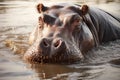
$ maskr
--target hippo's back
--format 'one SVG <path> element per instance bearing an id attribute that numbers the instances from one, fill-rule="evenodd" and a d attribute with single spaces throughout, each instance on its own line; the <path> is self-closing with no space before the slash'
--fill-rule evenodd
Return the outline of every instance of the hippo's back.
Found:
<path id="1" fill-rule="evenodd" d="M 98 36 L 100 40 L 100 42 L 105 42 L 117 39 L 119 38 L 120 40 L 120 18 L 118 18 L 107 12 L 103 10 L 96 8 L 90 7 L 89 10 L 89 14 L 93 24 L 95 27 L 98 33 Z"/>

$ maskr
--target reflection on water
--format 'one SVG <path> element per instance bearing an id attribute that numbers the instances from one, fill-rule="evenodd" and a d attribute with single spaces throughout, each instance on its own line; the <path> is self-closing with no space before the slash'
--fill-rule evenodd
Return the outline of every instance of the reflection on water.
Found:
<path id="1" fill-rule="evenodd" d="M 76 79 L 74 80 L 80 79 L 84 79 L 82 78 L 89 79 L 93 77 L 95 77 L 101 75 L 101 73 L 102 73 L 104 69 L 103 66 L 100 65 L 99 67 L 93 66 L 89 66 L 81 65 L 83 66 L 79 65 L 79 68 L 77 67 L 78 65 L 74 64 L 76 65 L 69 65 L 71 66 L 65 65 L 67 66 L 63 65 L 56 65 L 46 64 L 47 65 L 34 64 L 36 65 L 32 64 L 32 68 L 35 69 L 38 74 L 39 77 L 44 78 L 49 78 L 57 80 L 55 79 L 60 80 L 66 79 L 64 80 L 68 79 L 69 80 L 74 79 L 72 80 Z"/>
<path id="2" fill-rule="evenodd" d="M 29 64 L 23 62 L 25 61 L 22 61 L 22 57 L 24 53 L 30 45 L 28 45 L 28 38 L 29 34 L 36 25 L 37 27 L 37 20 L 39 15 L 36 11 L 35 6 L 37 3 L 41 1 L 46 4 L 50 4 L 56 2 L 52 0 L 4 0 L 0 0 L 0 80 L 39 80 L 44 79 L 63 80 L 89 80 L 119 80 L 120 72 L 120 40 L 104 44 L 89 53 L 93 53 L 86 56 L 86 61 L 80 63 L 68 65 L 69 64 L 59 64 L 61 65 L 55 64 Z M 111 12 L 114 10 L 113 14 L 117 14 L 116 15 L 120 13 L 120 7 L 119 3 L 109 3 L 106 7 L 106 4 L 101 4 L 97 5 L 98 7 L 103 8 Z M 74 0 L 65 0 L 68 2 L 75 2 L 79 3 L 82 2 L 78 0 L 72 1 Z M 91 3 L 94 4 L 96 3 Z"/>

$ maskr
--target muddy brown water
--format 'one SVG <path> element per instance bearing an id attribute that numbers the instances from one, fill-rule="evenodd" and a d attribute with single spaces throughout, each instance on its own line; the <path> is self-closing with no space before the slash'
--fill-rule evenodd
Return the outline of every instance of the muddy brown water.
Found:
<path id="1" fill-rule="evenodd" d="M 40 80 L 44 79 L 55 80 L 120 80 L 120 40 L 114 41 L 104 44 L 100 45 L 98 48 L 91 50 L 87 56 L 86 55 L 86 60 L 82 62 L 79 62 L 75 64 L 31 64 L 25 63 L 22 59 L 22 57 L 25 52 L 30 45 L 28 45 L 28 37 L 33 28 L 37 26 L 37 19 L 39 15 L 35 9 L 35 5 L 40 1 L 38 0 L 0 0 L 0 80 Z M 119 15 L 120 11 L 120 7 L 119 3 L 115 3 L 103 4 L 104 3 L 97 5 L 98 7 L 103 8 L 112 12 L 116 14 L 117 15 Z M 43 0 L 43 3 L 47 4 L 51 4 L 54 0 L 51 1 Z M 79 0 L 76 0 L 76 2 L 79 3 Z"/>

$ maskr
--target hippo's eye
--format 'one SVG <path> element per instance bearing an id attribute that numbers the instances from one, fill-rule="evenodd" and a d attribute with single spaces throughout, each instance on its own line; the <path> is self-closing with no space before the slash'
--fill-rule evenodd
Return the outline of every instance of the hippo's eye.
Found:
<path id="1" fill-rule="evenodd" d="M 42 17 L 39 17 L 39 24 L 41 25 L 44 21 Z"/>
<path id="2" fill-rule="evenodd" d="M 43 29 L 44 28 L 40 25 L 39 24 L 39 29 Z"/>
<path id="3" fill-rule="evenodd" d="M 76 24 L 77 23 L 80 23 L 81 19 L 80 21 L 80 18 L 79 18 L 75 19 Z"/>
<path id="4" fill-rule="evenodd" d="M 79 15 L 75 14 L 76 15 L 72 15 L 71 19 L 70 17 L 70 22 L 74 24 L 78 24 L 77 25 L 81 23 L 82 19 Z"/>
<path id="5" fill-rule="evenodd" d="M 78 17 L 75 17 L 73 23 L 77 26 L 78 24 L 79 26 L 82 21 L 82 18 Z"/>
<path id="6" fill-rule="evenodd" d="M 42 29 L 43 27 L 44 22 L 42 17 L 39 17 L 39 29 Z"/>

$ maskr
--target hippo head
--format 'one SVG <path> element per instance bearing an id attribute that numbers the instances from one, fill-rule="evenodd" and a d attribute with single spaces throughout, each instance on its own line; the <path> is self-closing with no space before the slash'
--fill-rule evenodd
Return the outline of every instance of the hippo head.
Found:
<path id="1" fill-rule="evenodd" d="M 27 61 L 34 62 L 43 62 L 47 63 L 52 62 L 71 62 L 81 60 L 84 56 L 82 55 L 94 46 L 94 42 L 92 34 L 88 27 L 84 21 L 83 17 L 86 15 L 89 9 L 87 5 L 83 5 L 83 6 L 78 5 L 64 4 L 54 5 L 50 7 L 47 7 L 42 4 L 38 4 L 37 7 L 38 12 L 40 13 L 39 20 L 38 19 L 39 24 L 31 34 L 30 37 L 30 42 L 32 45 L 25 54 L 24 57 Z"/>

